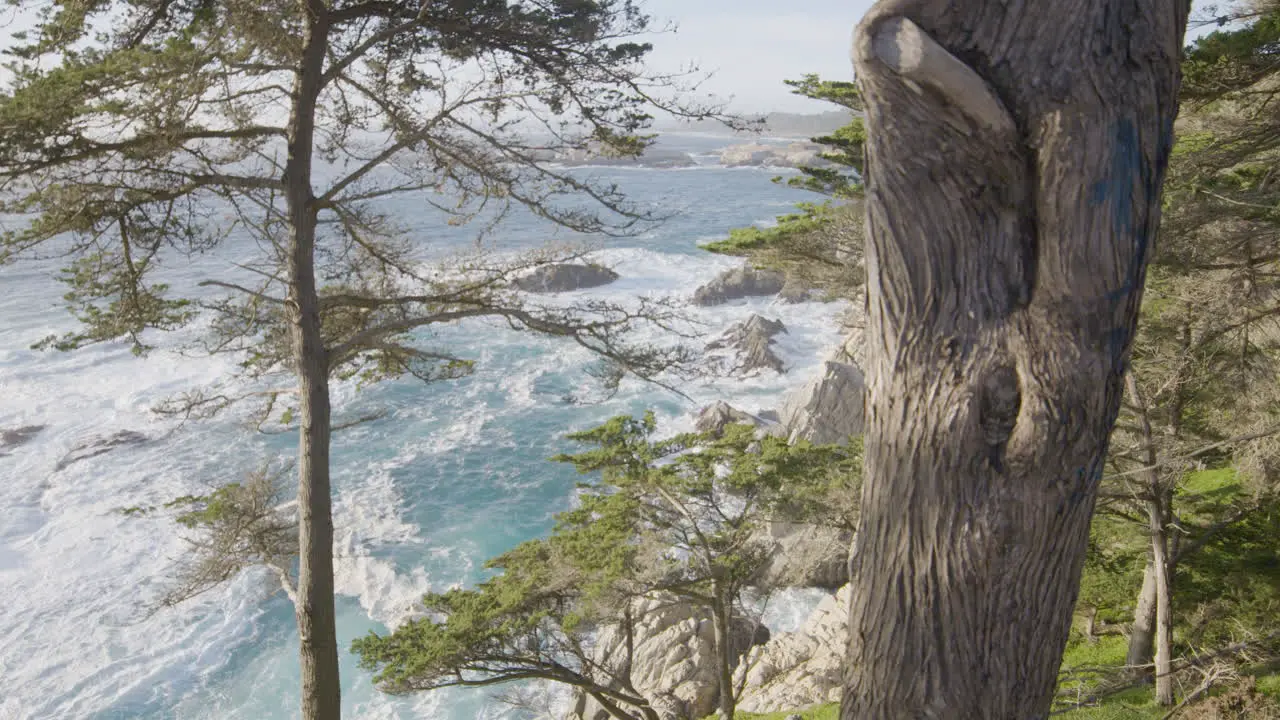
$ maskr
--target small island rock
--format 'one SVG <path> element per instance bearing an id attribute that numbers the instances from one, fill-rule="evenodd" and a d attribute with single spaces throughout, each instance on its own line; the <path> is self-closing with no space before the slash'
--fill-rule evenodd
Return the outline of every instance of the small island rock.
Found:
<path id="1" fill-rule="evenodd" d="M 782 291 L 785 285 L 785 275 L 775 271 L 757 269 L 747 266 L 727 270 L 710 282 L 696 290 L 693 297 L 693 304 L 701 306 L 716 306 L 735 300 L 755 296 L 773 295 Z"/>
<path id="2" fill-rule="evenodd" d="M 539 267 L 530 273 L 514 280 L 515 286 L 521 290 L 534 293 L 558 293 L 590 288 L 606 285 L 618 279 L 619 275 L 609 268 L 594 263 L 586 264 L 557 263 Z"/>
<path id="3" fill-rule="evenodd" d="M 773 337 L 787 331 L 780 320 L 770 320 L 753 313 L 747 320 L 732 326 L 720 337 L 705 346 L 707 351 L 730 350 L 736 358 L 729 372 L 746 375 L 761 370 L 772 370 L 780 374 L 785 372 L 784 363 L 772 349 Z"/>

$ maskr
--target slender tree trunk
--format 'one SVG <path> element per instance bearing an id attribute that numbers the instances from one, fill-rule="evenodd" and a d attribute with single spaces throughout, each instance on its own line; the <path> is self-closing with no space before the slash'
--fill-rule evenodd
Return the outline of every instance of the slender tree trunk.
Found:
<path id="1" fill-rule="evenodd" d="M 1172 493 L 1166 486 L 1162 469 L 1158 466 L 1159 456 L 1152 427 L 1150 407 L 1134 375 L 1130 373 L 1126 378 L 1127 390 L 1137 411 L 1141 437 L 1141 457 L 1145 465 L 1138 474 L 1145 495 L 1151 541 L 1150 567 L 1155 603 L 1155 620 L 1152 632 L 1155 660 L 1155 691 L 1157 703 L 1166 706 L 1174 704 L 1171 672 L 1171 568 L 1168 535 L 1169 522 L 1171 515 Z"/>
<path id="2" fill-rule="evenodd" d="M 1154 650 L 1157 600 L 1156 595 L 1156 573 L 1154 565 L 1149 555 L 1144 572 L 1142 587 L 1139 594 L 1130 633 L 1126 664 L 1133 667 L 1147 666 L 1152 662 Z M 1150 675 L 1149 668 L 1136 671 L 1140 675 Z"/>
<path id="3" fill-rule="evenodd" d="M 1155 649 L 1155 697 L 1158 705 L 1169 706 L 1174 704 L 1172 669 L 1172 646 L 1171 585 L 1169 555 L 1168 551 L 1167 514 L 1159 499 L 1148 502 L 1148 509 L 1152 542 L 1152 561 L 1156 599 L 1156 615 L 1154 631 Z"/>
<path id="4" fill-rule="evenodd" d="M 339 720 L 341 712 L 339 674 L 335 621 L 330 470 L 330 406 L 326 350 L 323 339 L 314 265 L 317 215 L 311 182 L 315 111 L 327 43 L 327 12 L 322 2 L 312 0 L 304 5 L 310 19 L 303 38 L 303 54 L 295 79 L 287 159 L 284 181 L 290 236 L 288 267 L 289 291 L 287 301 L 299 388 L 299 448 L 298 479 L 299 549 L 300 553 L 296 613 L 300 644 L 301 686 L 301 717 L 305 720 Z"/>
<path id="5" fill-rule="evenodd" d="M 732 604 L 726 597 L 727 593 L 717 585 L 714 590 L 713 617 L 715 650 L 717 657 L 717 668 L 719 676 L 719 720 L 734 720 L 736 709 L 736 698 L 732 678 L 732 661 L 733 645 L 731 631 L 731 620 Z"/>
<path id="6" fill-rule="evenodd" d="M 866 455 L 860 526 L 853 547 L 848 667 L 842 719 L 1028 720 L 1047 716 L 1070 626 L 1109 435 L 1116 416 L 1151 245 L 1158 225 L 1160 194 L 1176 110 L 1178 60 L 1188 6 L 1186 0 L 969 0 L 882 0 L 859 25 L 853 54 L 867 111 L 868 319 Z"/>

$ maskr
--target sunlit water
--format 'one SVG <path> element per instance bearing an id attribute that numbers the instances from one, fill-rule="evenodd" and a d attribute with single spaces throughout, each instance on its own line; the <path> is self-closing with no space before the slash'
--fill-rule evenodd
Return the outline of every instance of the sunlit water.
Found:
<path id="1" fill-rule="evenodd" d="M 225 376 L 233 360 L 179 357 L 162 336 L 159 351 L 139 360 L 121 343 L 62 354 L 27 350 L 34 340 L 75 327 L 59 303 L 54 264 L 39 263 L 0 268 L 0 428 L 37 424 L 48 426 L 34 440 L 0 459 L 0 718 L 189 718 L 265 720 L 296 717 L 298 674 L 292 608 L 257 572 L 177 608 L 143 616 L 185 545 L 171 519 L 125 517 L 120 507 L 155 504 L 235 479 L 267 458 L 292 456 L 297 436 L 253 434 L 236 414 L 180 427 L 149 412 L 157 400 Z M 482 579 L 484 560 L 549 529 L 554 513 L 569 507 L 576 478 L 573 468 L 544 459 L 575 447 L 562 436 L 616 415 L 654 409 L 667 431 L 688 428 L 696 405 L 722 398 L 750 411 L 774 407 L 780 392 L 805 380 L 837 339 L 838 304 L 779 305 L 763 298 L 691 312 L 712 334 L 756 311 L 783 319 L 789 331 L 779 342 L 790 372 L 741 380 L 706 380 L 680 386 L 695 403 L 641 382 L 627 382 L 614 398 L 596 405 L 571 405 L 564 398 L 585 384 L 592 357 L 581 348 L 508 330 L 497 322 L 477 321 L 441 329 L 432 341 L 479 362 L 474 376 L 431 386 L 405 379 L 362 389 L 337 385 L 335 421 L 384 409 L 384 418 L 337 434 L 333 447 L 339 637 L 346 718 L 492 718 L 518 715 L 482 691 L 453 691 L 395 699 L 379 693 L 345 648 L 370 629 L 385 630 L 407 617 L 420 594 Z M 609 241 L 596 257 L 621 273 L 621 280 L 583 295 L 626 302 L 638 296 L 683 298 L 736 261 L 699 251 L 696 245 L 739 226 L 766 221 L 807 195 L 769 182 L 772 171 L 706 166 L 690 170 L 591 169 L 647 205 L 676 215 L 643 237 Z M 410 197 L 388 207 L 415 236 L 437 248 L 463 247 L 474 238 L 469 228 L 447 228 Z M 498 251 L 528 248 L 564 234 L 517 213 L 488 238 Z M 120 430 L 144 432 L 152 440 L 54 470 L 68 450 L 88 438 Z M 801 592 L 774 607 L 775 630 L 797 625 L 815 595 Z M 175 270 L 180 283 L 228 269 L 228 250 Z M 684 136 L 671 141 L 703 153 L 721 141 Z"/>

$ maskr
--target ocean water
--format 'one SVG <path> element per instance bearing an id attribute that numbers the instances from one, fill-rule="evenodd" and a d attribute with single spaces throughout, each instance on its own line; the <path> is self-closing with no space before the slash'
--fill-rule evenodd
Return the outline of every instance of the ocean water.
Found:
<path id="1" fill-rule="evenodd" d="M 120 507 L 156 504 L 233 480 L 270 458 L 293 457 L 296 436 L 255 434 L 237 414 L 180 425 L 149 410 L 164 397 L 224 378 L 233 359 L 180 355 L 181 337 L 157 336 L 158 351 L 136 359 L 122 343 L 63 353 L 28 350 L 34 340 L 75 327 L 60 306 L 55 263 L 33 262 L 0 269 L 0 428 L 46 425 L 33 440 L 0 459 L 0 720 L 35 718 L 166 718 L 271 720 L 296 717 L 298 674 L 292 607 L 257 571 L 174 609 L 145 613 L 186 544 L 170 519 L 125 517 Z M 679 385 L 694 401 L 630 379 L 614 397 L 591 405 L 572 404 L 564 398 L 586 385 L 593 358 L 576 345 L 511 331 L 495 321 L 470 321 L 436 330 L 430 340 L 478 363 L 474 376 L 432 385 L 404 379 L 360 389 L 341 383 L 334 385 L 335 422 L 382 409 L 384 418 L 336 434 L 333 449 L 338 625 L 346 718 L 436 718 L 447 720 L 526 717 L 480 689 L 404 697 L 383 696 L 345 648 L 370 629 L 384 631 L 409 617 L 420 594 L 482 580 L 484 560 L 549 529 L 554 514 L 569 507 L 577 477 L 572 468 L 544 459 L 575 447 L 563 436 L 619 414 L 654 410 L 668 432 L 688 428 L 697 406 L 722 398 L 752 412 L 776 406 L 779 394 L 813 374 L 838 336 L 839 303 L 781 305 L 760 297 L 715 308 L 688 308 L 707 338 L 755 311 L 782 319 L 789 331 L 779 342 L 789 373 L 741 379 L 705 379 Z M 683 297 L 737 261 L 699 251 L 697 244 L 749 223 L 766 222 L 808 195 L 768 182 L 774 171 L 717 167 L 712 150 L 733 140 L 688 135 L 663 140 L 691 152 L 702 165 L 689 169 L 595 168 L 580 170 L 618 184 L 636 201 L 673 216 L 644 236 L 604 242 L 594 256 L 622 274 L 612 285 L 571 295 L 627 302 L 639 297 Z M 470 228 L 449 228 L 410 197 L 386 206 L 415 239 L 441 253 L 464 248 L 475 239 Z M 522 213 L 513 213 L 485 241 L 498 251 L 516 251 L 571 237 Z M 69 450 L 87 439 L 123 430 L 142 432 L 149 440 L 54 470 Z M 233 242 L 223 250 L 171 268 L 177 287 L 229 269 L 237 254 Z M 773 601 L 774 630 L 794 628 L 818 598 L 812 591 Z"/>

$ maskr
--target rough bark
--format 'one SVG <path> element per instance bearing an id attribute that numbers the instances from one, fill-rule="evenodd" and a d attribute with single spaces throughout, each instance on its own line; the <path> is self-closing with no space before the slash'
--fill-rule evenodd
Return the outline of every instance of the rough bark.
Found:
<path id="1" fill-rule="evenodd" d="M 851 562 L 853 588 L 847 680 L 841 711 L 843 720 L 1041 718 L 1048 713 L 1069 628 L 1110 431 L 1116 416 L 1150 249 L 1158 223 L 1160 194 L 1176 113 L 1177 63 L 1188 6 L 1181 0 L 970 0 L 882 0 L 857 28 L 853 54 L 867 110 L 868 313 L 866 475 Z"/>
<path id="2" fill-rule="evenodd" d="M 329 456 L 330 442 L 330 406 L 326 350 L 321 332 L 320 309 L 316 286 L 314 259 L 317 216 L 311 179 L 315 113 L 327 43 L 327 10 L 320 0 L 310 0 L 306 5 L 310 20 L 303 39 L 303 56 L 295 77 L 293 104 L 289 125 L 288 150 L 284 178 L 290 237 L 288 268 L 289 290 L 287 300 L 299 394 L 299 461 L 298 465 L 299 561 L 296 613 L 300 644 L 301 686 L 301 717 L 305 720 L 337 720 L 341 713 L 337 643 L 336 639 L 332 545 L 333 541 Z"/>

